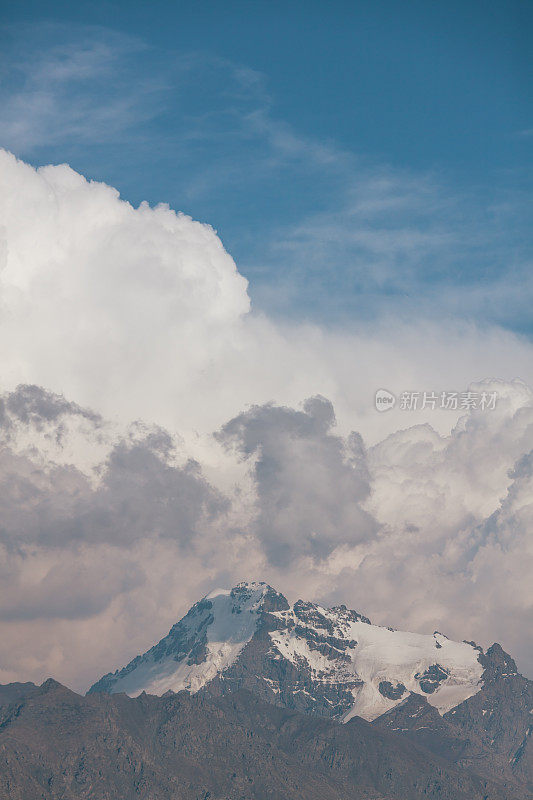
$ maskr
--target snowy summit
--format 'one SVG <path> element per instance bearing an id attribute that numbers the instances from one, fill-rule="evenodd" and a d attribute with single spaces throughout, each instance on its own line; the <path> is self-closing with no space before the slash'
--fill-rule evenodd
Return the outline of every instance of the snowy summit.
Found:
<path id="1" fill-rule="evenodd" d="M 221 694 L 244 686 L 272 703 L 311 713 L 347 720 L 356 715 L 372 720 L 404 701 L 413 693 L 422 694 L 442 715 L 482 689 L 483 667 L 480 659 L 484 652 L 472 643 L 452 641 L 439 632 L 428 635 L 409 633 L 371 624 L 367 618 L 343 605 L 328 609 L 300 599 L 291 607 L 285 597 L 266 583 L 240 583 L 231 590 L 216 590 L 197 602 L 159 643 L 121 669 L 103 676 L 89 691 L 139 695 L 142 691 L 156 695 L 184 690 L 195 693 L 201 689 Z"/>

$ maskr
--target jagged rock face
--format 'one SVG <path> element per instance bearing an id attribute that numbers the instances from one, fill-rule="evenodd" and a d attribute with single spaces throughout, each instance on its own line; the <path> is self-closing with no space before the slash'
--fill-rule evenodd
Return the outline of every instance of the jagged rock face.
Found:
<path id="1" fill-rule="evenodd" d="M 409 738 L 417 744 L 458 765 L 492 777 L 505 785 L 510 798 L 522 796 L 524 789 L 527 797 L 533 797 L 533 748 L 531 738 L 533 726 L 533 682 L 518 674 L 514 661 L 496 644 L 480 656 L 484 669 L 482 687 L 480 691 L 442 716 L 427 703 L 427 697 L 411 694 L 401 703 L 375 721 L 374 725 Z"/>
<path id="2" fill-rule="evenodd" d="M 348 720 L 356 714 L 370 721 L 399 702 L 407 691 L 421 691 L 432 695 L 430 702 L 444 712 L 477 691 L 483 668 L 478 659 L 479 652 L 470 645 L 450 641 L 444 635 L 423 636 L 372 625 L 368 618 L 343 606 L 326 609 L 309 602 L 298 601 L 292 608 L 272 613 L 267 624 L 268 637 L 257 637 L 259 641 L 245 647 L 237 663 L 216 679 L 222 687 L 245 686 L 270 701 L 308 713 Z M 253 649 L 253 666 L 249 659 Z"/>
<path id="3" fill-rule="evenodd" d="M 432 694 L 449 676 L 449 671 L 441 666 L 440 664 L 431 664 L 422 674 L 416 673 L 415 677 L 419 682 L 420 687 L 423 692 L 427 694 Z"/>
<path id="4" fill-rule="evenodd" d="M 161 642 L 121 670 L 105 676 L 92 687 L 90 692 L 123 692 L 136 697 L 141 691 L 161 695 L 168 691 L 206 691 L 214 695 L 246 688 L 268 702 L 310 714 L 347 720 L 356 715 L 371 720 L 396 705 L 409 691 L 422 692 L 443 713 L 478 691 L 483 667 L 479 660 L 481 653 L 473 644 L 453 642 L 436 631 L 432 636 L 407 633 L 371 624 L 369 619 L 343 605 L 328 609 L 300 600 L 290 607 L 285 597 L 264 583 L 242 583 L 230 590 L 218 590 L 194 605 Z"/>
<path id="5" fill-rule="evenodd" d="M 504 772 L 503 767 L 509 768 L 514 776 L 526 782 L 533 798 L 533 743 L 531 737 L 533 730 L 533 683 L 518 673 L 514 660 L 504 652 L 500 645 L 494 644 L 481 658 L 484 667 L 482 691 L 448 712 L 445 717 L 467 737 L 474 733 L 479 735 L 487 752 L 491 754 L 494 764 L 499 765 L 498 772 Z"/>

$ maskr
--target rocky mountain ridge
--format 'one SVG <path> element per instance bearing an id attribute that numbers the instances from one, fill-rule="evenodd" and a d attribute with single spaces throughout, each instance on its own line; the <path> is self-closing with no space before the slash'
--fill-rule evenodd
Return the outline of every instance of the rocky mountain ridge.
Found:
<path id="1" fill-rule="evenodd" d="M 230 590 L 217 590 L 196 603 L 159 643 L 118 671 L 106 675 L 90 688 L 90 692 L 125 692 L 133 697 L 143 691 L 158 695 L 171 691 L 207 689 L 213 693 L 223 693 L 245 687 L 269 702 L 309 713 L 347 721 L 355 715 L 371 720 L 391 709 L 414 691 L 423 694 L 443 714 L 480 690 L 484 667 L 480 660 L 483 651 L 472 643 L 454 642 L 439 632 L 428 635 L 413 634 L 373 625 L 367 617 L 342 605 L 329 609 L 300 600 L 291 607 L 283 595 L 264 583 L 242 583 Z"/>
<path id="2" fill-rule="evenodd" d="M 140 797 L 146 800 L 342 800 L 525 800 L 531 796 L 522 786 L 482 775 L 389 730 L 354 717 L 345 724 L 264 703 L 247 690 L 239 690 L 231 695 L 213 697 L 204 692 L 168 694 L 162 697 L 144 694 L 131 698 L 123 694 L 95 693 L 82 697 L 49 679 L 40 687 L 24 684 L 0 687 L 0 797 L 19 800 L 133 800 Z"/>
<path id="3" fill-rule="evenodd" d="M 0 686 L 0 796 L 16 800 L 129 800 L 141 796 L 149 800 L 332 800 L 533 800 L 533 762 L 532 733 L 533 683 L 519 674 L 512 658 L 496 643 L 485 652 L 473 642 L 453 642 L 438 632 L 424 636 L 372 625 L 368 618 L 342 605 L 329 609 L 300 600 L 291 607 L 284 596 L 264 583 L 245 583 L 228 590 L 217 590 L 195 604 L 159 643 L 121 669 L 102 677 L 83 698 L 50 679 L 39 688 L 30 683 Z"/>

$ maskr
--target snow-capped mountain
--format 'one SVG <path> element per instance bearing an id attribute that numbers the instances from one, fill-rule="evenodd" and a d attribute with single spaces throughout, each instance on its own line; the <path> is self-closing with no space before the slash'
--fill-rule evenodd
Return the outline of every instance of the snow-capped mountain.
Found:
<path id="1" fill-rule="evenodd" d="M 157 695 L 184 690 L 194 693 L 202 689 L 218 695 L 244 687 L 270 702 L 309 713 L 347 720 L 356 715 L 371 721 L 406 700 L 413 693 L 422 694 L 442 715 L 481 690 L 484 667 L 480 660 L 484 652 L 472 643 L 450 641 L 444 634 L 420 635 L 374 625 L 364 616 L 343 606 L 329 609 L 300 600 L 291 607 L 284 596 L 264 583 L 242 583 L 232 589 L 214 591 L 195 604 L 158 644 L 120 670 L 106 675 L 90 688 L 90 692 L 125 693 L 133 697 L 143 692 Z"/>
<path id="2" fill-rule="evenodd" d="M 124 692 L 135 697 L 143 691 L 160 696 L 169 690 L 175 692 L 187 690 L 193 693 L 233 665 L 243 649 L 251 640 L 261 626 L 268 603 L 267 596 L 273 591 L 265 584 L 243 583 L 231 590 L 219 589 L 208 595 L 194 605 L 182 620 L 175 624 L 167 636 L 143 655 L 137 657 L 120 671 L 105 676 L 88 691 Z"/>

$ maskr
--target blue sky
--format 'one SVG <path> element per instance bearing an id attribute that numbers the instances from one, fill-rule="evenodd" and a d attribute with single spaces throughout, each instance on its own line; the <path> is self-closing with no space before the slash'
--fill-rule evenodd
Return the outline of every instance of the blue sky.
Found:
<path id="1" fill-rule="evenodd" d="M 87 176 L 115 185 L 131 203 L 162 201 L 214 226 L 248 280 L 254 307 L 275 316 L 363 326 L 393 317 L 449 320 L 450 324 L 498 325 L 531 336 L 531 150 L 533 143 L 530 60 L 533 8 L 528 2 L 259 2 L 46 3 L 22 1 L 3 11 L 1 79 L 0 144 L 31 163 L 66 162 Z"/>

